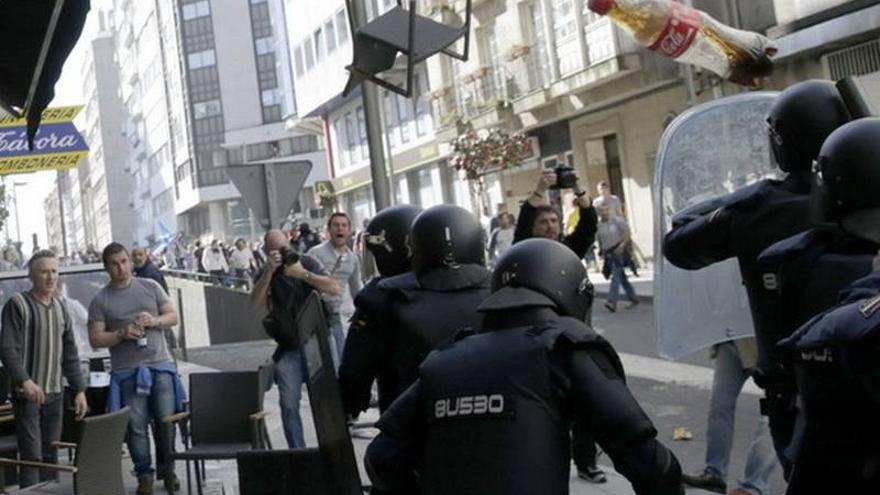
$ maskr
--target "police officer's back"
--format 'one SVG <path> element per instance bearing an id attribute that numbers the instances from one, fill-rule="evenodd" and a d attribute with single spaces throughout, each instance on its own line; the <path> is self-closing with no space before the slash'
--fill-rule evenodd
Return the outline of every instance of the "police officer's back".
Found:
<path id="1" fill-rule="evenodd" d="M 576 255 L 561 243 L 533 238 L 514 245 L 497 263 L 492 280 L 493 294 L 479 306 L 486 315 L 478 333 L 464 332 L 431 354 L 420 367 L 418 380 L 386 412 L 377 424 L 382 432 L 367 449 L 366 465 L 377 493 L 472 494 L 568 494 L 570 457 L 569 424 L 576 419 L 587 421 L 597 440 L 639 494 L 682 494 L 680 466 L 674 456 L 655 439 L 656 431 L 627 388 L 620 360 L 609 344 L 582 322 L 591 303 L 585 269 Z"/>
<path id="2" fill-rule="evenodd" d="M 478 326 L 479 320 L 476 307 L 489 293 L 490 272 L 484 267 L 484 245 L 483 230 L 474 216 L 462 208 L 450 205 L 438 205 L 424 211 L 416 217 L 412 224 L 410 238 L 412 254 L 412 271 L 382 280 L 377 287 L 391 292 L 387 323 L 391 332 L 391 355 L 386 365 L 394 377 L 396 389 L 391 399 L 403 392 L 415 379 L 418 367 L 431 350 L 462 328 Z"/>
<path id="3" fill-rule="evenodd" d="M 372 279 L 359 291 L 354 300 L 355 310 L 348 333 L 339 371 L 339 382 L 345 413 L 355 416 L 368 408 L 370 402 L 372 381 L 377 380 L 379 410 L 384 412 L 396 396 L 398 388 L 395 381 L 395 375 L 386 365 L 392 355 L 392 343 L 388 317 L 391 307 L 391 290 L 378 288 L 383 279 L 410 271 L 409 238 L 411 224 L 422 209 L 411 205 L 396 205 L 382 210 L 372 220 L 367 228 L 365 244 L 375 260 L 380 276 Z"/>
<path id="4" fill-rule="evenodd" d="M 859 119 L 843 126 L 830 135 L 824 144 L 817 160 L 817 195 L 825 200 L 821 213 L 823 217 L 836 223 L 837 228 L 809 231 L 771 246 L 758 258 L 766 270 L 765 279 L 775 287 L 780 296 L 783 331 L 790 334 L 817 314 L 838 304 L 840 291 L 857 279 L 870 273 L 874 256 L 880 246 L 880 166 L 876 161 L 880 153 L 880 118 Z M 824 487 L 846 493 L 879 493 L 860 484 L 864 451 L 853 447 L 865 443 L 876 419 L 868 419 L 860 414 L 869 408 L 866 395 L 854 386 L 853 377 L 843 373 L 833 355 L 822 352 L 800 352 L 790 339 L 787 348 L 797 350 L 792 353 L 799 397 L 798 427 L 788 451 L 795 463 L 789 482 L 789 494 L 814 493 Z"/>

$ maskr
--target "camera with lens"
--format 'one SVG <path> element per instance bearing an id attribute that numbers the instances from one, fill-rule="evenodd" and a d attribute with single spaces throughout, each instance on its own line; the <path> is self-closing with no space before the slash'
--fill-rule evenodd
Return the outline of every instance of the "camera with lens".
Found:
<path id="1" fill-rule="evenodd" d="M 551 186 L 551 189 L 570 189 L 575 188 L 578 179 L 573 167 L 565 166 L 559 166 L 554 169 L 554 173 L 556 174 L 556 183 Z"/>
<path id="2" fill-rule="evenodd" d="M 300 261 L 300 255 L 293 249 L 289 247 L 285 247 L 280 250 L 282 266 L 286 267 L 294 264 Z"/>

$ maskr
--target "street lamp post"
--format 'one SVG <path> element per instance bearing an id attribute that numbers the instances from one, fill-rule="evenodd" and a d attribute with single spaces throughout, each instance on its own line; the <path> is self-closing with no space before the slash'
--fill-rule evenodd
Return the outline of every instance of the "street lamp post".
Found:
<path id="1" fill-rule="evenodd" d="M 20 226 L 19 204 L 17 197 L 17 188 L 20 186 L 26 186 L 28 183 L 20 182 L 13 182 L 13 200 L 15 203 L 16 232 L 16 239 L 20 246 L 22 241 L 21 239 Z"/>

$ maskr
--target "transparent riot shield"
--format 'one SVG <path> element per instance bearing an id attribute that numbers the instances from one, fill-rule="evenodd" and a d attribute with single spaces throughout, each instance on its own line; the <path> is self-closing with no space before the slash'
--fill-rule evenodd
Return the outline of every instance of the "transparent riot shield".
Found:
<path id="1" fill-rule="evenodd" d="M 779 173 L 772 163 L 766 129 L 766 116 L 777 94 L 773 92 L 752 92 L 715 100 L 692 108 L 676 118 L 666 129 L 661 139 L 655 167 L 655 182 L 654 186 L 656 263 L 654 285 L 654 301 L 658 354 L 668 359 L 677 359 L 723 341 L 754 335 L 747 297 L 736 260 L 732 259 L 695 271 L 684 270 L 669 264 L 662 251 L 662 239 L 671 228 L 673 215 L 759 180 Z"/>

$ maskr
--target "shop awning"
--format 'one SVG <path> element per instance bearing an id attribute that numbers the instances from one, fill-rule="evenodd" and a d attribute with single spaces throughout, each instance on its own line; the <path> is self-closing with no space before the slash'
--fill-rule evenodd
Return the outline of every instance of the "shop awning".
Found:
<path id="1" fill-rule="evenodd" d="M 0 106 L 7 112 L 20 118 L 26 116 L 29 146 L 33 147 L 33 140 L 39 126 L 42 113 L 54 97 L 54 87 L 61 74 L 64 63 L 81 34 L 90 5 L 90 0 L 0 0 Z"/>

